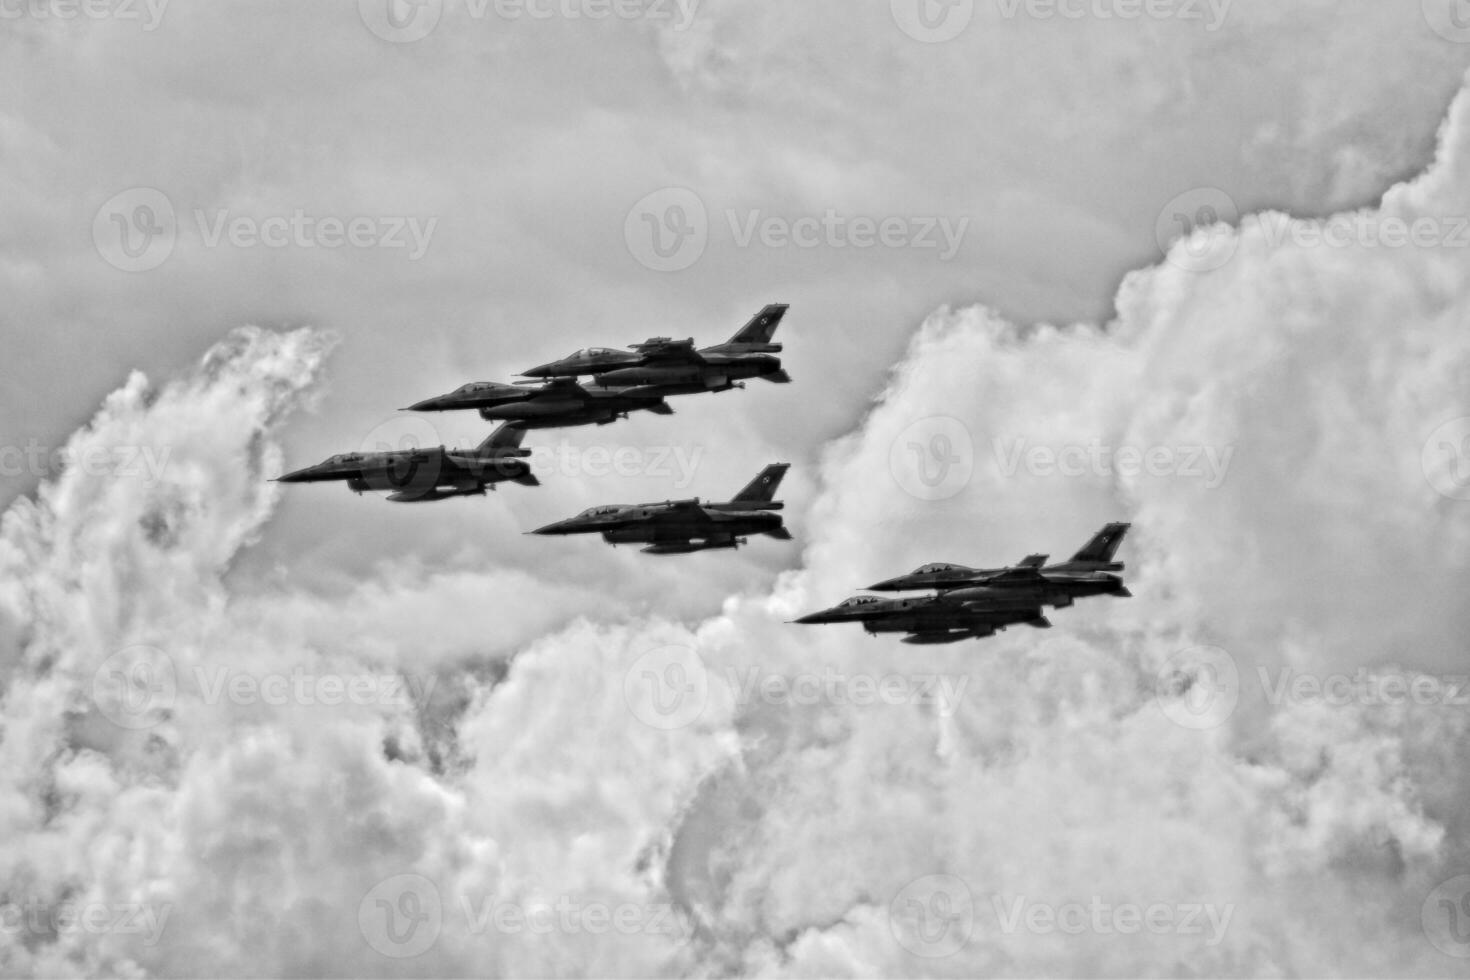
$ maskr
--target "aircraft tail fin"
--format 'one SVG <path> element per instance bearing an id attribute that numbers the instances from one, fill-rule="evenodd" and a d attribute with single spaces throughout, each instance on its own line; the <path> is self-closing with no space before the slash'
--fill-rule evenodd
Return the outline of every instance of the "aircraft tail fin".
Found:
<path id="1" fill-rule="evenodd" d="M 786 463 L 776 463 L 768 466 L 733 498 L 732 502 L 751 505 L 760 505 L 772 502 L 779 486 L 790 465 Z M 761 509 L 757 506 L 750 509 Z"/>
<path id="2" fill-rule="evenodd" d="M 498 452 L 504 454 L 506 450 L 519 451 L 527 430 L 511 422 L 506 422 L 499 427 L 477 447 L 477 454 L 485 456 L 494 454 Z"/>
<path id="3" fill-rule="evenodd" d="M 769 304 L 758 313 L 729 340 L 728 344 L 746 344 L 765 345 L 770 344 L 773 336 L 789 308 L 789 304 Z"/>
<path id="4" fill-rule="evenodd" d="M 1113 563 L 1113 557 L 1131 525 L 1127 523 L 1110 523 L 1095 534 L 1083 548 L 1072 557 L 1071 563 L 1106 565 Z"/>

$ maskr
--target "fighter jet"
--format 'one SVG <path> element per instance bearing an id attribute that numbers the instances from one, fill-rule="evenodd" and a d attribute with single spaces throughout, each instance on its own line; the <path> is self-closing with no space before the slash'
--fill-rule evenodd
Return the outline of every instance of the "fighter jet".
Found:
<path id="1" fill-rule="evenodd" d="M 939 563 L 925 565 L 906 575 L 883 581 L 868 587 L 872 591 L 887 592 L 938 589 L 948 598 L 971 602 L 985 602 L 998 609 L 1019 605 L 1043 605 L 1066 609 L 1077 599 L 1097 595 L 1132 596 L 1118 574 L 1126 566 L 1112 559 L 1131 525 L 1124 523 L 1110 523 L 1102 529 L 1067 562 L 1046 565 L 1046 555 L 1030 555 L 1016 565 L 994 569 L 979 569 L 958 565 Z"/>
<path id="2" fill-rule="evenodd" d="M 573 518 L 542 527 L 530 533 L 544 535 L 600 533 L 609 544 L 637 543 L 649 545 L 641 551 L 657 555 L 686 554 L 705 550 L 738 548 L 748 535 L 764 534 L 782 541 L 792 538 L 778 513 L 785 505 L 773 497 L 790 464 L 770 464 L 728 503 L 702 502 L 698 499 L 634 505 L 596 506 Z"/>
<path id="3" fill-rule="evenodd" d="M 760 378 L 777 383 L 790 383 L 790 376 L 783 370 L 778 355 L 783 346 L 770 340 L 789 308 L 789 304 L 769 304 L 724 344 L 696 350 L 693 339 L 677 340 L 661 336 L 630 347 L 629 352 L 601 347 L 583 350 L 557 361 L 523 371 L 523 377 L 540 378 L 592 376 L 595 384 L 604 387 L 631 385 L 680 386 L 688 390 L 677 392 L 721 391 L 742 386 L 745 379 Z"/>
<path id="4" fill-rule="evenodd" d="M 645 411 L 662 415 L 673 415 L 673 410 L 664 400 L 664 395 L 674 393 L 650 387 L 586 388 L 571 377 L 559 377 L 536 387 L 488 382 L 469 383 L 453 392 L 416 403 L 405 411 L 430 412 L 477 410 L 486 421 L 512 421 L 520 428 L 537 429 L 609 424 L 635 411 Z"/>
<path id="5" fill-rule="evenodd" d="M 540 485 L 525 459 L 532 452 L 520 448 L 526 431 L 521 427 L 505 423 L 474 450 L 448 450 L 443 447 L 421 448 L 374 453 L 361 452 L 336 455 L 317 465 L 279 476 L 278 482 L 293 483 L 343 481 L 355 492 L 387 490 L 391 502 L 432 502 L 454 497 L 482 495 L 497 483 L 509 481 L 528 486 Z"/>
<path id="6" fill-rule="evenodd" d="M 800 617 L 795 623 L 820 625 L 858 622 L 870 634 L 907 633 L 901 642 L 916 645 L 935 645 L 985 638 L 1016 624 L 1023 624 L 1038 628 L 1050 628 L 1051 624 L 1038 606 L 1017 605 L 1012 608 L 990 608 L 963 601 L 943 594 L 897 599 L 857 595 L 830 609 Z"/>

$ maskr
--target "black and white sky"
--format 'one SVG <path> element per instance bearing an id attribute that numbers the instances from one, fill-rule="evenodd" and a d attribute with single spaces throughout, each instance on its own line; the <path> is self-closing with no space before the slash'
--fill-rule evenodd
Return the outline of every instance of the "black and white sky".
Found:
<path id="1" fill-rule="evenodd" d="M 0 0 L 0 821 L 0 974 L 11 976 L 845 976 L 1466 976 L 1470 968 L 1470 226 L 1470 4 L 1456 0 Z M 792 304 L 779 338 L 793 383 L 677 400 L 675 415 L 529 435 L 543 485 L 419 507 L 268 478 L 366 444 L 477 444 L 485 422 L 397 411 L 469 380 L 500 380 L 576 349 L 668 336 L 717 343 L 768 302 Z M 1122 551 L 1134 599 L 1095 599 L 1053 614 L 1054 626 L 938 649 L 785 622 L 930 560 L 995 566 L 1037 551 L 1064 557 L 1113 519 L 1134 524 Z M 731 495 L 765 463 L 781 460 L 792 540 L 672 559 L 520 533 L 596 504 Z"/>

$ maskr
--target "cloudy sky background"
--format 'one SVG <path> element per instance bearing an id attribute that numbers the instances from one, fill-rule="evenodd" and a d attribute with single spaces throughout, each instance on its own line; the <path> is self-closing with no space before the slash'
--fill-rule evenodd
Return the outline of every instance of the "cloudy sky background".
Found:
<path id="1" fill-rule="evenodd" d="M 958 6 L 952 39 L 925 44 L 905 4 L 702 4 L 692 16 L 508 18 L 450 2 L 420 41 L 384 40 L 376 4 L 167 6 L 159 19 L 6 17 L 0 143 L 4 444 L 105 457 L 151 448 L 160 473 L 6 471 L 1 557 L 0 901 L 45 911 L 0 936 L 5 972 L 25 974 L 768 975 L 1464 974 L 1470 942 L 1466 707 L 1447 690 L 1464 670 L 1470 503 L 1458 499 L 1469 383 L 1470 99 L 1459 97 L 1470 52 L 1453 4 L 1237 2 L 1193 18 L 1039 19 L 1000 2 Z M 663 334 L 718 342 L 767 301 L 794 305 L 781 336 L 794 383 L 678 401 L 675 416 L 530 437 L 530 444 L 679 451 L 699 462 L 686 488 L 667 474 L 543 473 L 544 488 L 403 508 L 329 487 L 275 488 L 266 478 L 378 437 L 426 430 L 393 409 L 471 380 L 498 380 L 575 348 Z M 1057 612 L 1057 628 L 935 651 L 781 622 L 925 560 L 992 564 L 1040 550 L 1063 556 L 1112 519 L 1136 524 L 1125 550 L 1136 597 Z M 518 533 L 595 503 L 728 493 L 776 459 L 795 463 L 784 494 L 797 541 L 675 561 Z M 259 220 L 295 212 L 435 222 L 427 249 L 210 246 L 193 212 Z M 796 219 L 827 214 L 968 223 L 959 249 L 742 246 L 727 216 Z M 1024 907 L 1202 905 L 1229 919 L 1222 931 L 1004 928 L 1016 900 Z M 671 187 L 693 191 L 708 215 L 706 248 L 679 272 L 650 270 L 636 235 L 639 202 Z M 846 680 L 945 678 L 955 702 L 865 705 L 753 695 L 749 683 L 829 671 Z M 1272 694 L 1261 676 L 1326 678 L 1359 670 L 1444 684 L 1435 704 L 1387 707 Z M 172 249 L 156 268 L 132 272 L 94 228 L 144 187 L 164 196 L 177 221 Z M 1060 475 L 1011 456 L 1020 447 L 1160 450 L 1159 472 Z M 637 911 L 633 929 L 487 927 L 475 908 L 535 909 L 558 902 Z M 248 686 L 295 672 L 367 683 L 373 704 L 261 703 Z M 158 933 L 56 926 L 66 904 L 165 917 Z M 1212 209 L 1239 224 L 1165 248 L 1178 222 Z M 1441 230 L 1429 246 L 1382 247 L 1386 218 Z M 432 435 L 471 445 L 486 429 L 474 419 L 432 418 Z M 1346 244 L 1317 244 L 1311 217 L 1354 215 Z M 143 711 L 120 698 L 118 672 L 155 681 Z M 1192 715 L 1186 690 L 1192 677 L 1228 690 Z M 690 681 L 672 715 L 655 679 Z M 247 695 L 210 694 L 219 679 L 242 679 Z M 1214 480 L 1184 462 L 1229 458 Z"/>

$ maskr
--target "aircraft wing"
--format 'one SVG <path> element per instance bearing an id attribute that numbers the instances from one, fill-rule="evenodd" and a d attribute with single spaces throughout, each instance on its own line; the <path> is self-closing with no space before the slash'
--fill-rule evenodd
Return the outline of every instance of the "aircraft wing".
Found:
<path id="1" fill-rule="evenodd" d="M 647 363 L 670 364 L 701 364 L 705 362 L 704 357 L 695 349 L 693 339 L 673 340 L 669 338 L 652 338 L 640 344 L 633 345 L 631 349 L 642 355 Z"/>

